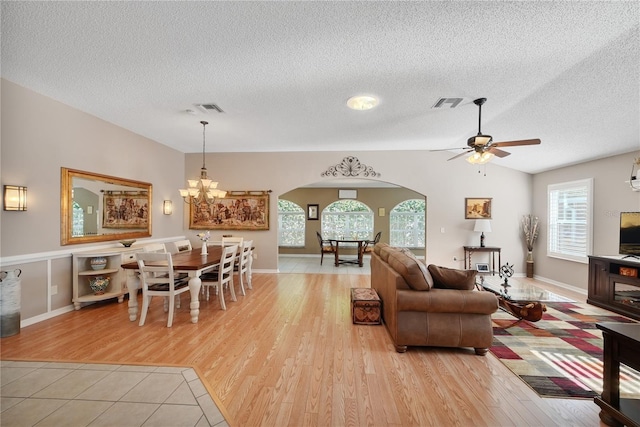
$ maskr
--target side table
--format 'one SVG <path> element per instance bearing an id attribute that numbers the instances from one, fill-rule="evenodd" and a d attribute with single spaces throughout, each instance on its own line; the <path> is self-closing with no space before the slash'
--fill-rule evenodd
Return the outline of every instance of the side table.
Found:
<path id="1" fill-rule="evenodd" d="M 492 271 L 491 272 L 494 276 L 496 271 L 495 264 L 495 254 L 498 253 L 498 267 L 502 266 L 501 265 L 501 247 L 493 247 L 471 246 L 463 246 L 464 250 L 464 267 L 465 269 L 469 268 L 470 269 L 472 265 L 471 260 L 472 254 L 475 252 L 489 252 L 491 256 Z"/>

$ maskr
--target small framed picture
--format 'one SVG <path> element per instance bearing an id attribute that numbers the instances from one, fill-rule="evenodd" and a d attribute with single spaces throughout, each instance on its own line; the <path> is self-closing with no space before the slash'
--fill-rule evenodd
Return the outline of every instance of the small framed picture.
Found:
<path id="1" fill-rule="evenodd" d="M 492 217 L 491 210 L 492 198 L 465 198 L 465 219 L 491 219 Z"/>
<path id="2" fill-rule="evenodd" d="M 317 204 L 308 204 L 307 207 L 307 219 L 310 220 L 318 220 L 319 218 L 318 213 L 319 205 Z"/>
<path id="3" fill-rule="evenodd" d="M 489 266 L 487 263 L 478 263 L 477 262 L 476 267 L 477 272 L 482 273 L 490 273 Z"/>

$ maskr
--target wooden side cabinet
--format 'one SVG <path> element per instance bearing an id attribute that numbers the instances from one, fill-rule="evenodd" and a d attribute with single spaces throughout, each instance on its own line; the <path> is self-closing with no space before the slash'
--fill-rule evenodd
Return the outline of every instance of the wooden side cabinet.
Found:
<path id="1" fill-rule="evenodd" d="M 589 256 L 589 265 L 588 294 L 587 302 L 600 307 L 640 321 L 640 260 L 630 259 L 623 259 L 619 256 L 603 257 Z"/>
<path id="2" fill-rule="evenodd" d="M 73 254 L 73 271 L 72 275 L 73 285 L 73 302 L 75 310 L 79 310 L 83 303 L 91 303 L 113 298 L 117 298 L 118 302 L 122 303 L 124 299 L 124 295 L 127 291 L 126 284 L 126 276 L 121 266 L 125 262 L 135 259 L 135 252 L 142 250 L 139 248 L 108 248 L 108 249 L 80 252 Z M 98 277 L 109 278 L 109 284 L 103 293 L 97 294 L 91 289 L 90 280 Z M 97 258 L 106 258 L 106 266 L 98 270 L 93 269 L 91 265 L 91 260 Z"/>

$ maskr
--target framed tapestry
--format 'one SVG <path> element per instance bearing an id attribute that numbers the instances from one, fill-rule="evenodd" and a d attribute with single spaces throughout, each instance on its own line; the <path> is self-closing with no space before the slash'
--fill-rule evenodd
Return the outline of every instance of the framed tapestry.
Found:
<path id="1" fill-rule="evenodd" d="M 465 198 L 465 219 L 492 219 L 491 210 L 492 198 Z"/>
<path id="2" fill-rule="evenodd" d="M 137 229 L 142 228 L 147 228 L 149 224 L 149 193 L 145 191 L 134 192 L 126 191 L 104 191 L 103 200 L 103 228 L 124 229 L 133 228 Z"/>
<path id="3" fill-rule="evenodd" d="M 203 201 L 199 203 L 191 201 L 190 206 L 190 218 L 189 229 L 220 230 L 269 230 L 269 191 L 249 191 L 243 192 L 229 191 L 224 198 L 216 199 L 212 205 Z"/>

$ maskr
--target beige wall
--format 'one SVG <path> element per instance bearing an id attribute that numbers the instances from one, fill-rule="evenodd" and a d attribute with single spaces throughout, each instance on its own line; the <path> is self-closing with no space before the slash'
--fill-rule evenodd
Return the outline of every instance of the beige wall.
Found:
<path id="1" fill-rule="evenodd" d="M 588 264 L 563 260 L 546 256 L 547 241 L 546 234 L 548 219 L 547 189 L 548 185 L 590 178 L 594 179 L 593 240 L 593 255 L 617 255 L 619 242 L 619 213 L 623 211 L 640 211 L 640 192 L 632 192 L 628 183 L 634 158 L 640 156 L 640 151 L 611 157 L 537 174 L 533 177 L 533 195 L 534 213 L 540 217 L 541 230 L 540 237 L 534 248 L 535 274 L 547 279 L 587 290 Z"/>
<path id="2" fill-rule="evenodd" d="M 183 235 L 181 214 L 166 216 L 161 213 L 163 199 L 172 199 L 175 206 L 183 204 L 176 189 L 184 179 L 184 154 L 68 106 L 2 79 L 1 84 L 1 183 L 28 186 L 28 210 L 24 212 L 0 212 L 1 239 L 0 244 L 1 269 L 20 268 L 24 271 L 21 277 L 22 298 L 22 320 L 67 307 L 71 304 L 71 252 L 90 249 L 93 245 L 60 246 L 60 167 L 66 167 L 148 182 L 153 184 L 153 227 L 151 240 Z M 54 285 L 58 290 L 57 295 L 49 294 Z"/>
<path id="3" fill-rule="evenodd" d="M 237 232 L 253 240 L 259 254 L 254 266 L 259 269 L 275 269 L 277 265 L 277 199 L 283 194 L 305 185 L 322 181 L 330 182 L 331 178 L 320 176 L 329 168 L 339 163 L 347 156 L 354 156 L 380 174 L 377 180 L 390 182 L 424 195 L 427 200 L 427 262 L 461 268 L 463 256 L 462 245 L 479 245 L 479 233 L 472 232 L 474 221 L 464 219 L 464 198 L 469 197 L 493 197 L 493 232 L 487 235 L 487 245 L 502 247 L 502 261 L 514 264 L 516 272 L 524 272 L 525 249 L 520 230 L 520 218 L 531 211 L 531 175 L 491 164 L 486 167 L 486 176 L 463 160 L 448 162 L 451 153 L 418 151 L 345 151 L 339 152 L 234 153 L 211 153 L 206 155 L 206 163 L 212 177 L 220 182 L 220 188 L 227 190 L 272 190 L 270 201 L 271 226 L 269 231 Z M 202 161 L 201 154 L 186 154 L 185 169 L 190 177 L 197 176 Z M 184 214 L 185 233 L 195 242 L 196 231 L 188 230 L 188 210 L 185 205 Z M 474 257 L 473 262 L 487 262 L 485 258 L 480 254 Z M 212 233 L 219 238 L 223 232 Z"/>
<path id="4" fill-rule="evenodd" d="M 351 187 L 357 191 L 357 200 L 367 205 L 374 213 L 374 235 L 370 236 L 372 240 L 376 232 L 382 232 L 381 242 L 389 242 L 389 212 L 400 202 L 411 199 L 425 199 L 424 195 L 405 188 L 365 188 Z M 279 199 L 284 199 L 294 202 L 306 210 L 307 204 L 319 204 L 319 217 L 323 209 L 335 201 L 339 200 L 337 188 L 299 188 L 281 195 Z M 305 248 L 280 248 L 280 254 L 319 254 L 319 243 L 316 236 L 316 232 L 321 232 L 321 221 L 307 220 L 306 225 Z M 385 216 L 378 216 L 378 208 L 385 208 Z M 424 250 L 414 249 L 414 253 L 420 256 L 424 255 Z"/>

